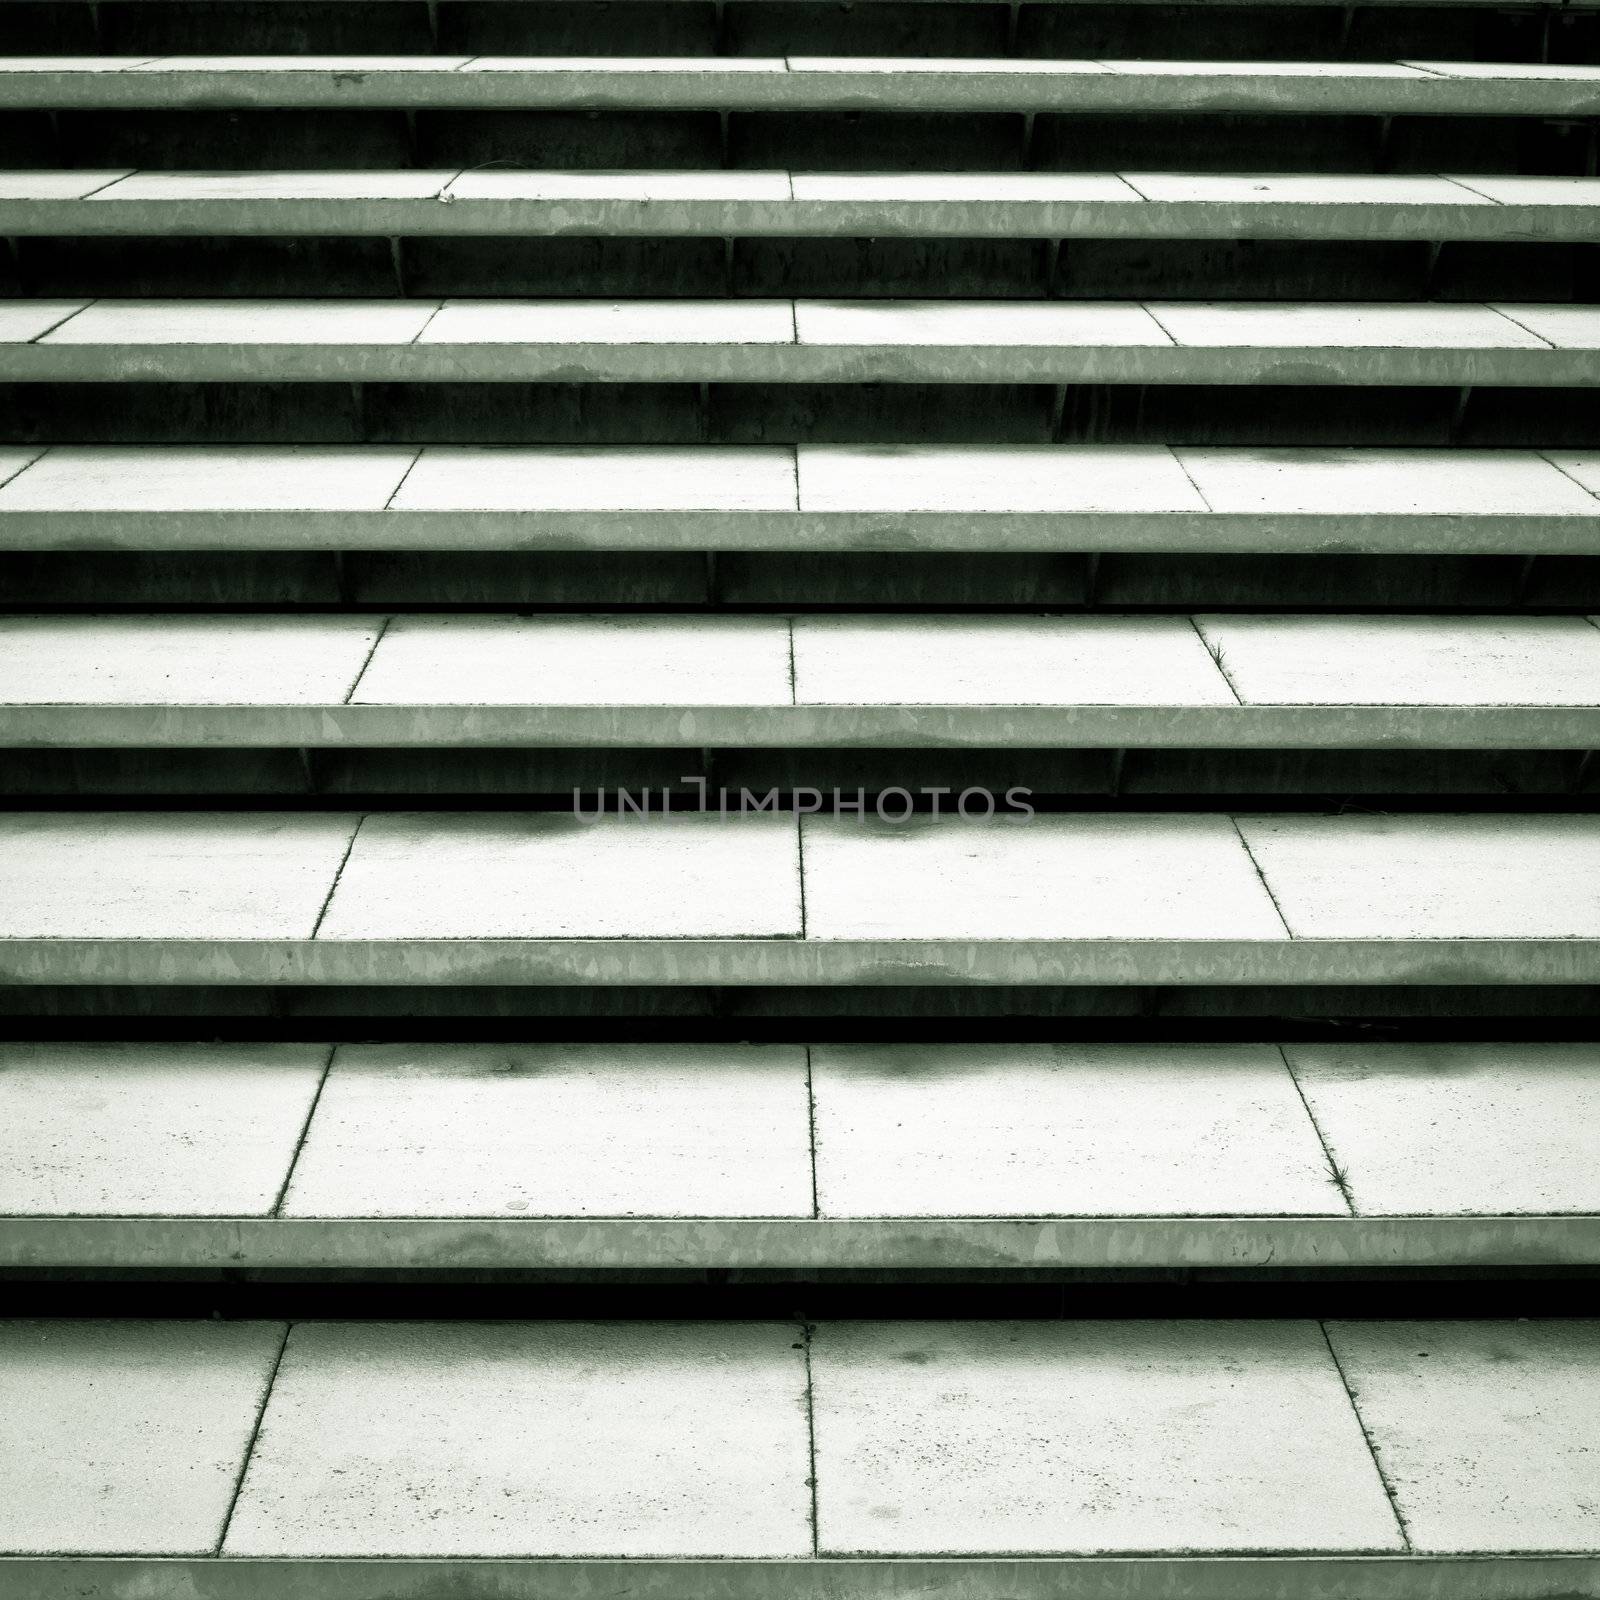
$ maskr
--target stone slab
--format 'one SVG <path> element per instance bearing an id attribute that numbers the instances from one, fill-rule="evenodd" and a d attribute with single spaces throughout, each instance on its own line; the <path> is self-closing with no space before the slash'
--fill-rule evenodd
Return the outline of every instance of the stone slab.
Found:
<path id="1" fill-rule="evenodd" d="M 1271 1046 L 973 1045 L 813 1046 L 818 1202 L 825 1217 L 881 1216 L 1346 1215 L 1321 1145 L 1277 1049 Z"/>
<path id="2" fill-rule="evenodd" d="M 811 1554 L 805 1362 L 797 1326 L 774 1323 L 658 1324 L 620 1321 L 606 1324 L 536 1323 L 299 1324 L 292 1332 L 224 1546 L 225 1555 L 796 1557 Z"/>
<path id="3" fill-rule="evenodd" d="M 81 310 L 87 302 L 79 300 L 17 300 L 0 302 L 0 343 L 24 343 L 37 339 Z"/>
<path id="4" fill-rule="evenodd" d="M 1177 447 L 1173 453 L 1213 511 L 1225 513 L 1410 515 L 1461 516 L 1489 513 L 1514 516 L 1592 514 L 1593 500 L 1536 453 L 1510 450 L 1406 450 L 1288 449 L 1272 450 Z"/>
<path id="5" fill-rule="evenodd" d="M 178 172 L 136 172 L 98 192 L 96 198 L 119 201 L 224 201 L 434 199 L 456 175 L 455 169 L 427 171 L 377 170 Z"/>
<path id="6" fill-rule="evenodd" d="M 1233 706 L 1237 701 L 1187 618 L 1083 617 L 902 617 L 805 616 L 794 621 L 795 699 L 800 704 L 986 704 L 998 706 L 1065 704 Z M 1600 630 L 1590 630 L 1600 656 Z"/>
<path id="7" fill-rule="evenodd" d="M 1590 207 L 1600 204 L 1600 178 L 1545 176 L 1453 176 L 1449 180 L 1499 205 L 1514 206 L 1543 206 Z"/>
<path id="8" fill-rule="evenodd" d="M 1169 346 L 1171 341 L 1143 306 L 1127 303 L 962 302 L 953 301 L 800 301 L 794 307 L 796 332 L 801 345 L 922 346 Z"/>
<path id="9" fill-rule="evenodd" d="M 219 1539 L 283 1334 L 283 1325 L 258 1321 L 0 1321 L 0 1550 L 12 1553 L 153 1554 L 211 1553 Z"/>
<path id="10" fill-rule="evenodd" d="M 784 618 L 694 616 L 398 617 L 389 625 L 351 700 L 356 704 L 571 705 L 659 705 L 664 706 L 789 705 L 792 697 L 789 628 Z M 5 634 L 0 630 L 0 665 Z"/>
<path id="11" fill-rule="evenodd" d="M 1119 175 L 1104 173 L 1074 173 L 849 172 L 843 173 L 796 173 L 792 175 L 793 197 L 796 201 L 871 203 L 900 202 L 925 204 L 931 202 L 993 204 L 1011 202 L 1067 204 L 1117 202 L 1138 203 L 1142 197 Z"/>
<path id="12" fill-rule="evenodd" d="M 1583 815 L 1241 816 L 1237 824 L 1296 938 L 1445 939 L 1571 939 L 1600 937 L 1600 818 Z"/>
<path id="13" fill-rule="evenodd" d="M 1525 327 L 1557 348 L 1585 350 L 1600 349 L 1600 307 L 1586 305 L 1496 304 L 1492 309 Z"/>
<path id="14" fill-rule="evenodd" d="M 1574 1320 L 1537 1322 L 1457 1321 L 1426 1323 L 1333 1322 L 1328 1331 L 1415 1547 L 1420 1552 L 1570 1550 L 1594 1551 L 1600 1544 L 1600 1454 L 1594 1447 L 1595 1418 L 1600 1415 L 1600 1322 Z"/>
<path id="15" fill-rule="evenodd" d="M 900 825 L 842 817 L 808 817 L 803 820 L 807 929 L 810 939 L 1102 939 L 1285 940 L 1288 936 L 1230 820 L 1224 816 L 1066 815 L 1004 816 L 988 822 L 921 816 Z"/>
<path id="16" fill-rule="evenodd" d="M 819 1548 L 823 1554 L 943 1555 L 1215 1551 L 1399 1551 L 1402 1539 L 1339 1375 L 1315 1322 L 824 1323 L 812 1342 Z"/>
<path id="17" fill-rule="evenodd" d="M 383 510 L 417 455 L 415 448 L 265 447 L 165 447 L 149 448 L 58 446 L 47 451 L 33 465 L 0 488 L 0 511 L 88 512 L 137 510 L 141 512 L 256 510 Z"/>
<path id="18" fill-rule="evenodd" d="M 471 509 L 517 511 L 627 510 L 712 511 L 792 511 L 795 506 L 795 468 L 792 450 L 754 448 L 597 448 L 481 449 L 426 448 L 394 500 L 395 510 Z"/>
<path id="19" fill-rule="evenodd" d="M 265 1216 L 273 1210 L 285 1182 L 330 1051 L 322 1045 L 0 1043 L 0 1216 Z"/>
<path id="20" fill-rule="evenodd" d="M 1226 174 L 1135 172 L 1121 175 L 1140 197 L 1159 202 L 1194 202 L 1246 204 L 1433 206 L 1483 205 L 1490 202 L 1485 194 L 1466 189 L 1449 178 L 1428 175 Z M 1571 200 L 1581 200 L 1576 191 Z"/>
<path id="21" fill-rule="evenodd" d="M 532 171 L 482 168 L 465 171 L 451 181 L 447 192 L 456 199 L 516 201 L 589 200 L 669 202 L 719 202 L 786 201 L 791 197 L 788 173 L 773 171 L 741 171 L 720 169 L 625 171 L 596 170 Z"/>
<path id="22" fill-rule="evenodd" d="M 0 704 L 282 705 L 343 703 L 358 678 L 380 632 L 380 618 L 324 616 L 229 616 L 168 614 L 143 616 L 42 615 L 0 618 Z"/>
<path id="23" fill-rule="evenodd" d="M 1195 620 L 1208 646 L 1217 652 L 1234 690 L 1245 704 L 1348 705 L 1600 705 L 1600 630 L 1575 617 L 1422 615 L 1410 616 L 1204 615 Z"/>
<path id="24" fill-rule="evenodd" d="M 0 200 L 71 200 L 85 197 L 104 187 L 129 176 L 132 169 L 87 171 L 0 171 Z"/>
<path id="25" fill-rule="evenodd" d="M 800 890 L 794 819 L 776 812 L 725 819 L 715 813 L 604 817 L 587 821 L 566 811 L 516 814 L 397 813 L 370 816 L 358 834 L 321 927 L 321 939 L 578 938 L 582 939 L 787 938 L 801 933 Z"/>
<path id="26" fill-rule="evenodd" d="M 1179 345 L 1205 347 L 1355 349 L 1386 348 L 1440 349 L 1547 348 L 1545 341 L 1484 305 L 1455 305 L 1234 302 L 1149 302 L 1146 310 Z"/>
<path id="27" fill-rule="evenodd" d="M 1362 1215 L 1489 1215 L 1600 1214 L 1600 1046 L 1568 1043 L 1474 1044 L 1287 1045 L 1284 1051 Z"/>
<path id="28" fill-rule="evenodd" d="M 1532 82 L 1575 82 L 1600 84 L 1600 66 L 1576 64 L 1451 61 L 1406 61 L 1403 65 L 1449 78 L 1466 79 L 1499 79 Z"/>
<path id="29" fill-rule="evenodd" d="M 49 334 L 44 342 L 54 344 L 304 344 L 406 344 L 415 340 L 439 305 L 433 301 L 286 300 L 270 301 L 236 300 L 106 300 L 99 300 Z"/>
<path id="30" fill-rule="evenodd" d="M 804 512 L 928 512 L 1021 513 L 1129 511 L 1204 511 L 1205 504 L 1168 448 L 1147 446 L 922 447 L 918 446 L 802 445 L 797 450 L 800 508 Z"/>
<path id="31" fill-rule="evenodd" d="M 766 1217 L 811 1215 L 812 1201 L 806 1059 L 802 1047 L 662 1045 L 420 1046 L 344 1046 L 335 1057 L 282 1209 L 292 1216 Z"/>
<path id="32" fill-rule="evenodd" d="M 449 300 L 428 325 L 419 342 L 425 344 L 525 342 L 535 344 L 791 344 L 794 339 L 794 314 L 789 301 L 691 301 Z"/>
<path id="33" fill-rule="evenodd" d="M 1544 453 L 1547 459 L 1563 473 L 1582 487 L 1593 498 L 1600 495 L 1600 454 L 1549 451 Z"/>
<path id="34" fill-rule="evenodd" d="M 308 939 L 311 935 L 358 819 L 336 814 L 12 812 L 0 816 L 0 940 L 57 939 L 197 940 Z"/>

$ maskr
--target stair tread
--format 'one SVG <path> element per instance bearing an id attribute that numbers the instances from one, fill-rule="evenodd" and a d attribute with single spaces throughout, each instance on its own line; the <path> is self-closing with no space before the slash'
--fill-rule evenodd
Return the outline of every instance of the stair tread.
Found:
<path id="1" fill-rule="evenodd" d="M 1600 1329 L 1588 1322 L 822 1322 L 803 1332 L 798 1323 L 151 1323 L 10 1323 L 1 1332 L 6 1413 L 24 1448 L 0 1504 L 0 1547 L 37 1552 L 248 1556 L 504 1556 L 796 1559 L 865 1556 L 1390 1553 L 1424 1568 L 1447 1552 L 1594 1552 L 1597 1542 L 1589 1419 L 1600 1400 Z M 116 1372 L 115 1403 L 90 1399 L 90 1379 Z M 1044 1592 L 1025 1561 L 1010 1592 Z M 1062 1484 L 1088 1479 L 1096 1493 L 1063 1499 Z"/>
<path id="2" fill-rule="evenodd" d="M 638 706 L 671 708 L 841 706 L 1185 706 L 1244 711 L 1253 706 L 1600 707 L 1600 622 L 1577 617 L 1400 615 L 998 616 L 614 616 L 592 615 L 203 616 L 83 614 L 0 617 L 0 704 L 11 706 Z"/>
<path id="3" fill-rule="evenodd" d="M 511 446 L 60 446 L 3 453 L 0 512 L 217 512 L 236 510 L 760 511 L 770 513 L 1036 513 L 1107 512 L 1409 516 L 1515 515 L 1593 518 L 1600 487 L 1600 455 L 1574 451 L 1116 446 Z"/>
<path id="4" fill-rule="evenodd" d="M 1600 178 L 1449 175 L 1137 172 L 800 172 L 743 170 L 557 171 L 450 168 L 435 170 L 264 172 L 0 172 L 0 227 L 13 236 L 208 232 L 329 236 L 613 234 L 620 236 L 764 236 L 1095 237 L 1373 239 L 1586 240 L 1595 236 L 1600 210 Z"/>
<path id="5" fill-rule="evenodd" d="M 231 106 L 576 107 L 599 101 L 608 107 L 694 109 L 1038 110 L 1071 114 L 1125 111 L 1300 111 L 1309 114 L 1582 114 L 1594 111 L 1600 69 L 1587 65 L 1399 60 L 1385 62 L 826 56 L 710 57 L 243 55 L 0 59 L 0 84 L 18 106 L 162 108 L 175 105 Z"/>
<path id="6" fill-rule="evenodd" d="M 104 300 L 0 304 L 0 378 L 25 381 L 329 380 L 766 382 L 915 381 L 952 383 L 1010 381 L 1548 384 L 1600 382 L 1588 353 L 1600 347 L 1600 308 L 1582 305 L 1248 302 L 1028 302 L 745 300 L 699 301 L 426 300 L 122 301 Z"/>
<path id="7" fill-rule="evenodd" d="M 64 1045 L 0 1044 L 0 1218 L 472 1218 L 813 1219 L 1190 1218 L 1199 1251 L 1234 1218 L 1493 1218 L 1600 1215 L 1600 1168 L 1593 1151 L 1600 1085 L 1594 1044 L 1456 1045 L 791 1045 Z M 878 1265 L 964 1237 L 959 1229 L 882 1229 Z M 33 1233 L 0 1229 L 0 1259 L 38 1247 Z M 362 1231 L 326 1229 L 323 1249 L 344 1236 L 359 1251 Z M 123 1249 L 138 1252 L 139 1229 L 126 1227 Z M 873 1230 L 841 1227 L 852 1242 Z"/>
<path id="8" fill-rule="evenodd" d="M 1600 819 L 1581 815 L 1037 815 L 1026 823 L 968 820 L 948 816 L 903 826 L 853 817 L 777 814 L 658 813 L 582 820 L 572 813 L 114 813 L 10 813 L 0 820 L 0 957 L 14 982 L 30 971 L 170 961 L 172 971 L 239 969 L 323 973 L 408 968 L 411 982 L 460 962 L 477 962 L 491 981 L 562 981 L 562 961 L 591 962 L 594 983 L 632 964 L 696 983 L 704 960 L 726 962 L 723 982 L 769 982 L 792 970 L 841 976 L 875 960 L 884 973 L 916 957 L 944 981 L 964 963 L 1023 982 L 1050 982 L 1061 961 L 1082 958 L 1084 974 L 1128 964 L 1151 975 L 1186 962 L 1226 982 L 1259 982 L 1261 972 L 1315 967 L 1329 983 L 1349 970 L 1450 972 L 1523 962 L 1524 983 L 1551 969 L 1590 973 L 1600 929 Z M 483 963 L 502 953 L 522 977 Z"/>

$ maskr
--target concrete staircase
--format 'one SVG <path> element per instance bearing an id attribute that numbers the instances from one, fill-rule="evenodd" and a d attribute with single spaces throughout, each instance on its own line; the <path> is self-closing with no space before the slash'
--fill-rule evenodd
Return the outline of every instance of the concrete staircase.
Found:
<path id="1" fill-rule="evenodd" d="M 628 1593 L 668 1600 L 1600 1600 L 1600 1323 L 1580 1320 L 1600 1244 L 1600 6 L 1577 0 L 1218 4 L 1119 0 L 16 0 L 0 26 L 0 1128 L 0 1592 L 33 1600 L 591 1600 Z"/>

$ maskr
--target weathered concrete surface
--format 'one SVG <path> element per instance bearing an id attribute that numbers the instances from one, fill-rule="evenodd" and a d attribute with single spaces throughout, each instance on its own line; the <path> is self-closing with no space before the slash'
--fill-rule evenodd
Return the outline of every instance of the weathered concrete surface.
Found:
<path id="1" fill-rule="evenodd" d="M 1337 506 L 1342 513 L 1451 515 L 1466 516 L 1494 509 L 1509 515 L 1568 514 L 1594 516 L 1599 503 L 1539 453 L 1503 450 L 1269 450 L 1180 447 L 1173 452 L 1213 511 L 1307 515 Z"/>
<path id="2" fill-rule="evenodd" d="M 284 1332 L 282 1324 L 257 1322 L 61 1321 L 0 1321 L 0 1550 L 12 1552 L 120 1554 L 210 1553 L 219 1539 Z"/>
<path id="3" fill-rule="evenodd" d="M 1580 115 L 1593 110 L 1598 86 L 1595 68 L 1481 63 L 1179 61 L 797 55 L 782 57 L 364 56 L 242 56 L 5 59 L 0 65 L 0 85 L 17 108 L 344 107 L 583 109 L 846 110 L 937 112 L 1278 112 L 1301 115 Z"/>
<path id="4" fill-rule="evenodd" d="M 420 341 L 424 346 L 439 343 L 676 344 L 791 344 L 795 336 L 791 301 L 559 301 L 451 300 L 430 320 Z"/>
<path id="5" fill-rule="evenodd" d="M 337 1053 L 283 1205 L 287 1216 L 808 1216 L 812 1205 L 805 1053 L 801 1048 L 669 1046 L 346 1046 Z"/>
<path id="6" fill-rule="evenodd" d="M 789 629 L 783 618 L 695 616 L 548 616 L 535 618 L 442 616 L 397 618 L 390 624 L 352 696 L 353 702 L 377 704 L 452 703 L 472 706 L 521 704 L 703 706 L 734 705 L 787 705 L 792 699 Z"/>
<path id="7" fill-rule="evenodd" d="M 1230 820 L 1215 816 L 1039 815 L 1025 821 L 915 820 L 900 826 L 829 817 L 803 818 L 807 930 L 810 939 L 917 939 L 1158 938 L 1287 940 L 1288 935 Z"/>
<path id="8" fill-rule="evenodd" d="M 798 1326 L 782 1324 L 301 1324 L 291 1335 L 223 1549 L 226 1555 L 483 1555 L 795 1557 L 810 1554 L 806 1376 Z"/>
<path id="9" fill-rule="evenodd" d="M 282 1191 L 331 1049 L 323 1045 L 155 1044 L 96 1045 L 0 1043 L 0 1216 L 259 1216 L 272 1212 Z"/>
<path id="10" fill-rule="evenodd" d="M 1448 177 L 1150 173 L 849 173 L 709 170 L 633 172 L 442 170 L 435 171 L 21 174 L 0 180 L 0 231 L 11 236 L 198 236 L 419 237 L 458 236 L 1100 238 L 1245 238 L 1591 241 L 1600 236 L 1600 180 L 1583 178 L 1452 179 Z M 87 194 L 91 177 L 105 187 Z"/>
<path id="11" fill-rule="evenodd" d="M 791 449 L 691 448 L 618 449 L 594 447 L 574 449 L 485 450 L 437 448 L 425 450 L 392 503 L 400 511 L 470 508 L 503 511 L 700 510 L 791 512 L 796 504 L 794 453 Z"/>
<path id="12" fill-rule="evenodd" d="M 82 309 L 87 302 L 80 300 L 28 300 L 0 302 L 0 343 L 24 343 L 38 338 Z"/>
<path id="13" fill-rule="evenodd" d="M 1362 616 L 1207 616 L 1194 620 L 1240 698 L 1246 702 L 1311 705 L 1600 705 L 1600 629 L 1579 617 Z"/>
<path id="14" fill-rule="evenodd" d="M 992 1216 L 1347 1213 L 1314 1129 L 1276 1049 L 1270 1046 L 817 1046 L 812 1047 L 819 1203 L 824 1216 Z"/>
<path id="15" fill-rule="evenodd" d="M 1600 825 L 1591 817 L 1554 815 L 1344 817 L 1239 817 L 1238 825 L 1291 931 L 1301 939 L 1341 938 L 1359 929 L 1364 936 L 1395 939 L 1586 938 L 1600 934 Z"/>
<path id="16" fill-rule="evenodd" d="M 1344 1169 L 1353 1204 L 1362 1215 L 1600 1213 L 1600 1048 L 1586 1044 L 1471 1043 L 1343 1046 L 1286 1045 L 1285 1054 L 1334 1157 Z"/>
<path id="17" fill-rule="evenodd" d="M 725 819 L 714 813 L 583 820 L 572 814 L 377 814 L 364 821 L 331 899 L 320 931 L 323 939 L 512 937 L 517 938 L 785 938 L 802 933 L 799 866 L 793 817 L 773 813 Z"/>
<path id="18" fill-rule="evenodd" d="M 1416 1550 L 1423 1551 L 1593 1550 L 1600 1542 L 1600 1460 L 1594 1447 L 1594 1424 L 1600 1408 L 1600 1323 L 1552 1320 L 1540 1322 L 1332 1323 L 1328 1332 Z"/>
<path id="19" fill-rule="evenodd" d="M 97 938 L 145 940 L 309 939 L 358 821 L 356 816 L 307 814 L 13 812 L 0 817 L 0 940 Z"/>
<path id="20" fill-rule="evenodd" d="M 1204 512 L 1205 504 L 1169 449 L 1160 446 L 1015 448 L 973 447 L 813 446 L 798 449 L 799 505 L 803 511 L 900 513 L 931 512 Z"/>
<path id="21" fill-rule="evenodd" d="M 418 337 L 436 308 L 437 302 L 367 302 L 346 300 L 240 301 L 173 301 L 102 300 L 57 325 L 44 339 L 51 345 L 221 344 L 225 345 L 280 344 L 332 345 L 407 344 Z"/>
<path id="22" fill-rule="evenodd" d="M 831 1554 L 942 1554 L 1081 1552 L 1402 1550 L 1402 1538 L 1334 1363 L 1315 1323 L 1081 1323 L 829 1324 L 820 1329 L 812 1348 L 819 1550 Z"/>
<path id="23" fill-rule="evenodd" d="M 800 703 L 855 704 L 984 704 L 996 707 L 1072 703 L 1117 705 L 1234 706 L 1236 700 L 1187 618 L 896 617 L 802 616 L 794 620 L 795 700 Z M 1593 630 L 1596 652 L 1600 657 L 1600 630 Z"/>
<path id="24" fill-rule="evenodd" d="M 0 617 L 0 703 L 158 704 L 179 702 L 221 706 L 344 703 L 378 637 L 381 619 L 325 616 L 76 616 Z"/>
<path id="25" fill-rule="evenodd" d="M 0 489 L 0 511 L 67 513 L 139 511 L 144 513 L 297 510 L 335 512 L 384 509 L 417 456 L 416 448 L 260 447 L 168 447 L 145 449 L 67 446 L 51 449 Z"/>

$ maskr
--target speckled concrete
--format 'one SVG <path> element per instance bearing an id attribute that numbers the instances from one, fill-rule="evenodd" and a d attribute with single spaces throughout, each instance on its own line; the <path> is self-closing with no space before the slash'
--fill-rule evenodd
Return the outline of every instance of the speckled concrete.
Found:
<path id="1" fill-rule="evenodd" d="M 1206 505 L 1169 450 L 1162 447 L 948 447 L 804 445 L 797 450 L 801 510 L 823 512 L 962 512 L 1205 511 Z"/>
<path id="2" fill-rule="evenodd" d="M 224 1547 L 226 1555 L 484 1555 L 797 1557 L 811 1553 L 804 1357 L 796 1324 L 658 1324 L 621 1321 L 607 1324 L 306 1324 L 293 1330 Z"/>
<path id="3" fill-rule="evenodd" d="M 685 344 L 790 344 L 794 338 L 794 317 L 790 301 L 675 301 L 469 300 L 448 300 L 421 335 L 420 344 L 524 342 L 569 344 L 602 343 Z"/>
<path id="4" fill-rule="evenodd" d="M 330 1051 L 320 1044 L 100 1044 L 0 1043 L 0 1215 L 209 1216 L 267 1215 L 282 1191 Z"/>
<path id="5" fill-rule="evenodd" d="M 1347 514 L 1421 514 L 1461 516 L 1491 512 L 1507 515 L 1592 513 L 1594 499 L 1538 455 L 1522 451 L 1426 450 L 1271 450 L 1180 447 L 1174 452 L 1212 511 L 1319 515 L 1334 509 Z"/>
<path id="6" fill-rule="evenodd" d="M 397 510 L 458 509 L 525 511 L 664 509 L 793 511 L 795 504 L 794 454 L 789 449 L 687 448 L 640 449 L 596 447 L 571 449 L 425 449 L 393 502 Z"/>
<path id="7" fill-rule="evenodd" d="M 1251 704 L 1338 705 L 1600 705 L 1600 630 L 1582 618 L 1545 616 L 1376 616 L 1204 615 L 1194 620 L 1242 701 Z"/>
<path id="8" fill-rule="evenodd" d="M 363 824 L 329 904 L 320 938 L 628 938 L 632 939 L 793 937 L 801 932 L 800 889 L 794 818 L 771 813 L 724 820 L 714 813 L 581 820 L 568 811 L 524 814 L 397 813 L 373 815 Z"/>
<path id="9" fill-rule="evenodd" d="M 1456 1321 L 1433 1323 L 1334 1322 L 1328 1331 L 1416 1551 L 1473 1551 L 1594 1550 L 1600 1546 L 1600 1452 L 1595 1449 L 1595 1418 L 1600 1415 L 1600 1323 L 1581 1321 Z"/>
<path id="10" fill-rule="evenodd" d="M 1349 816 L 1241 816 L 1237 822 L 1291 930 L 1299 938 L 1453 939 L 1502 938 L 1579 938 L 1600 936 L 1600 818 L 1568 815 Z"/>
<path id="11" fill-rule="evenodd" d="M 1315 1322 L 828 1323 L 812 1348 L 820 1551 L 827 1554 L 938 1554 L 1175 1551 L 1400 1550 L 1402 1539 L 1343 1386 Z"/>
<path id="12" fill-rule="evenodd" d="M 83 308 L 86 302 L 79 300 L 27 300 L 0 302 L 0 344 L 33 341 Z"/>
<path id="13" fill-rule="evenodd" d="M 427 616 L 396 618 L 388 627 L 352 698 L 354 703 L 396 704 L 735 705 L 786 705 L 791 702 L 789 627 L 783 618 L 711 616 L 562 616 L 531 617 Z"/>
<path id="14" fill-rule="evenodd" d="M 211 1553 L 219 1539 L 283 1334 L 282 1324 L 257 1322 L 0 1321 L 0 1551 L 11 1553 L 140 1554 Z"/>
<path id="15" fill-rule="evenodd" d="M 383 509 L 417 455 L 415 448 L 267 447 L 200 446 L 140 449 L 65 446 L 54 448 L 0 489 L 0 511 L 199 511 L 300 509 L 334 511 Z"/>
<path id="16" fill-rule="evenodd" d="M 355 815 L 306 813 L 10 813 L 0 817 L 0 939 L 248 940 L 309 938 L 357 822 Z"/>
<path id="17" fill-rule="evenodd" d="M 346 1046 L 338 1051 L 284 1205 L 285 1215 L 372 1216 L 810 1216 L 812 1208 L 805 1053 L 800 1047 L 664 1045 Z"/>
<path id="18" fill-rule="evenodd" d="M 1236 699 L 1187 618 L 887 616 L 802 616 L 794 621 L 795 698 L 799 703 L 849 704 L 1130 705 L 1234 705 Z M 1600 630 L 1591 631 L 1600 655 Z"/>
<path id="19" fill-rule="evenodd" d="M 1590 1044 L 1465 1043 L 1461 1044 L 1286 1045 L 1284 1051 L 1335 1158 L 1342 1164 L 1356 1209 L 1363 1215 L 1600 1213 L 1600 1047 Z"/>
<path id="20" fill-rule="evenodd" d="M 165 704 L 250 705 L 343 703 L 378 637 L 380 618 L 323 616 L 193 616 L 162 614 L 146 616 L 49 615 L 0 618 L 0 702 L 15 704 Z"/>
<path id="21" fill-rule="evenodd" d="M 42 341 L 49 344 L 328 344 L 407 344 L 421 334 L 437 302 L 365 302 L 358 300 L 184 300 L 100 300 L 59 326 Z"/>
<path id="22" fill-rule="evenodd" d="M 1288 936 L 1230 821 L 1216 816 L 1090 815 L 1039 815 L 1025 821 L 914 820 L 900 826 L 829 817 L 804 818 L 807 930 L 811 939 L 1031 939 L 1072 938 L 1285 940 Z"/>
<path id="23" fill-rule="evenodd" d="M 812 1046 L 819 1203 L 824 1216 L 1254 1215 L 1347 1213 L 1314 1130 L 1276 1048 L 1262 1044 L 1215 1047 L 1088 1045 Z"/>

